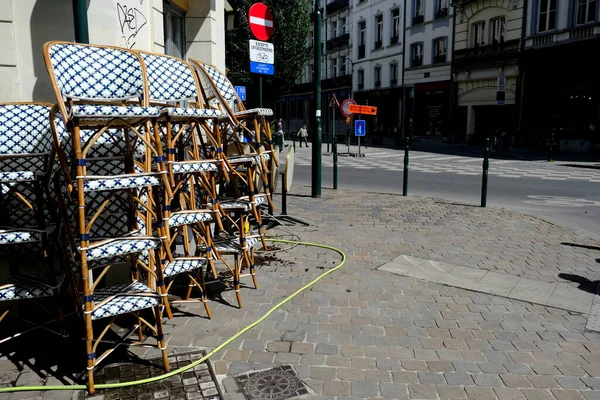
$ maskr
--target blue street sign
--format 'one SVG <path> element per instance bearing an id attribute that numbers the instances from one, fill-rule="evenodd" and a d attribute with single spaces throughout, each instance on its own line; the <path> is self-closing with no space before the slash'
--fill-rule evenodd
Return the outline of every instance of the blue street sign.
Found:
<path id="1" fill-rule="evenodd" d="M 355 136 L 359 137 L 360 136 L 365 136 L 366 134 L 366 121 L 364 120 L 356 120 L 355 123 Z"/>
<path id="2" fill-rule="evenodd" d="M 274 66 L 273 64 L 269 64 L 250 61 L 250 72 L 254 73 L 270 75 L 274 75 Z"/>
<path id="3" fill-rule="evenodd" d="M 246 87 L 244 86 L 235 86 L 235 89 L 237 94 L 241 101 L 246 101 Z"/>

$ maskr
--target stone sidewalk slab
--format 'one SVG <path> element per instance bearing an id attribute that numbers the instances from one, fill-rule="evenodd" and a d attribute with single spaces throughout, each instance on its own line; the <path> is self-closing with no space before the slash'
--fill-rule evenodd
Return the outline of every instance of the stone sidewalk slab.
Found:
<path id="1" fill-rule="evenodd" d="M 414 257 L 406 255 L 401 255 L 381 266 L 379 270 L 474 291 L 496 295 L 580 313 L 589 314 L 596 295 L 580 289 L 570 283 L 558 283 L 542 282 L 505 273 L 489 271 Z"/>

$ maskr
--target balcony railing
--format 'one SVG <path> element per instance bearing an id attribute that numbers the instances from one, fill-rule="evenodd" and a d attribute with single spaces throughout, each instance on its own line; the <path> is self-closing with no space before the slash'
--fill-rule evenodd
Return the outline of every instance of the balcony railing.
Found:
<path id="1" fill-rule="evenodd" d="M 411 64 L 412 67 L 417 67 L 422 65 L 422 57 L 418 58 L 413 58 Z"/>
<path id="2" fill-rule="evenodd" d="M 435 18 L 437 19 L 447 17 L 449 13 L 448 8 L 442 8 L 437 10 L 436 11 Z"/>
<path id="3" fill-rule="evenodd" d="M 570 31 L 569 34 L 569 39 L 574 39 L 591 36 L 594 34 L 594 27 L 583 27 Z"/>
<path id="4" fill-rule="evenodd" d="M 390 85 L 392 86 L 396 86 L 398 81 L 396 78 L 390 80 Z"/>
<path id="5" fill-rule="evenodd" d="M 360 59 L 365 58 L 365 45 L 363 44 L 358 46 L 358 58 Z"/>
<path id="6" fill-rule="evenodd" d="M 381 41 L 376 41 L 374 45 L 374 49 L 378 49 L 382 48 L 382 41 L 380 40 Z"/>
<path id="7" fill-rule="evenodd" d="M 517 59 L 520 48 L 520 39 L 516 39 L 507 42 L 454 51 L 454 64 L 457 66 L 480 65 L 494 65 L 513 59 Z"/>
<path id="8" fill-rule="evenodd" d="M 447 60 L 447 58 L 445 54 L 440 54 L 442 55 L 435 55 L 434 58 L 434 63 L 436 64 L 441 63 L 445 63 Z"/>
<path id="9" fill-rule="evenodd" d="M 332 14 L 341 10 L 349 7 L 349 0 L 334 0 L 326 5 L 326 11 L 328 16 Z"/>
<path id="10" fill-rule="evenodd" d="M 381 87 L 381 81 L 375 81 L 375 87 L 377 88 Z"/>
<path id="11" fill-rule="evenodd" d="M 360 90 L 364 89 L 364 83 L 359 83 L 358 86 L 358 90 Z"/>
<path id="12" fill-rule="evenodd" d="M 412 21 L 412 25 L 415 25 L 424 23 L 424 15 L 417 15 L 413 17 Z"/>
<path id="13" fill-rule="evenodd" d="M 349 44 L 349 40 L 350 36 L 348 32 L 345 34 L 341 35 L 334 38 L 330 39 L 326 42 L 326 47 L 328 51 L 341 47 L 347 47 Z"/>
<path id="14" fill-rule="evenodd" d="M 390 45 L 398 44 L 399 42 L 399 36 L 392 36 L 390 40 Z"/>

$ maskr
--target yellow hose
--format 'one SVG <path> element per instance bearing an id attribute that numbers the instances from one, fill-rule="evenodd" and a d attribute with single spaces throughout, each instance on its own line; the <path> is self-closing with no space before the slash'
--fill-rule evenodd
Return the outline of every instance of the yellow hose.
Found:
<path id="1" fill-rule="evenodd" d="M 200 359 L 195 361 L 190 364 L 176 370 L 170 371 L 162 375 L 150 378 L 140 380 L 110 384 L 101 384 L 95 385 L 95 389 L 110 389 L 128 387 L 150 383 L 165 379 L 184 372 L 202 363 L 246 332 L 259 324 L 275 311 L 308 288 L 312 286 L 320 280 L 343 266 L 346 261 L 346 255 L 342 250 L 329 246 L 321 244 L 306 242 L 293 241 L 278 239 L 266 239 L 267 241 L 301 245 L 316 247 L 332 250 L 338 253 L 342 258 L 341 262 L 333 268 L 325 272 L 278 303 L 257 320 L 242 329 L 223 343 L 218 346 L 206 355 Z M 0 388 L 0 393 L 31 391 L 77 390 L 87 390 L 87 385 L 62 385 L 58 386 L 25 386 Z"/>

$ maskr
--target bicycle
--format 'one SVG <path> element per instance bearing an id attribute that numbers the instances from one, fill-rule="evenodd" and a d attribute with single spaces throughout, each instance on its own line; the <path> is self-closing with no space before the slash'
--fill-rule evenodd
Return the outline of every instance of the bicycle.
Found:
<path id="1" fill-rule="evenodd" d="M 490 145 L 490 152 L 495 153 L 501 151 L 505 151 L 509 152 L 512 151 L 512 141 L 510 137 L 505 137 L 507 132 L 501 132 L 499 137 L 496 133 Z"/>

